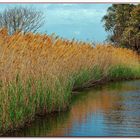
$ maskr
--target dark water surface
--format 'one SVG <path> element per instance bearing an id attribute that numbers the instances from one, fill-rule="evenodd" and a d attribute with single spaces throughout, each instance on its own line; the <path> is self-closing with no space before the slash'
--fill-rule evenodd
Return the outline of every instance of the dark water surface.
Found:
<path id="1" fill-rule="evenodd" d="M 135 81 L 121 82 L 112 83 L 102 86 L 95 87 L 89 90 L 84 91 L 79 94 L 75 95 L 72 100 L 71 107 L 68 111 L 55 114 L 56 115 L 49 115 L 44 118 L 39 118 L 36 120 L 29 126 L 25 128 L 10 135 L 11 136 L 140 136 L 140 79 Z"/>

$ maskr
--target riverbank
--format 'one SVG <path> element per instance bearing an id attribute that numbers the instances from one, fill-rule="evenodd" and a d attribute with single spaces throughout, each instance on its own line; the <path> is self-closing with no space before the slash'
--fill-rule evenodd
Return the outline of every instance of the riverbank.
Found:
<path id="1" fill-rule="evenodd" d="M 132 80 L 140 79 L 140 78 L 136 77 L 135 78 L 133 77 L 129 78 L 120 78 L 114 79 L 104 78 L 94 81 L 89 80 L 91 81 L 89 81 L 84 85 L 80 87 L 81 86 L 77 87 L 79 86 L 75 87 L 73 87 L 72 91 L 72 95 L 73 97 L 76 93 L 77 91 L 78 93 L 87 88 L 92 88 L 96 86 L 106 85 L 107 84 L 111 82 L 123 81 L 127 81 Z M 30 124 L 36 120 L 36 117 L 44 117 L 49 114 L 53 114 L 58 112 L 67 110 L 70 107 L 66 106 L 68 107 L 62 110 L 56 110 L 49 112 L 42 112 L 36 113 L 34 117 L 31 119 L 29 119 L 22 124 L 22 125 L 17 127 L 17 128 L 12 129 L 12 130 L 10 129 L 5 132 L 1 134 L 0 135 L 2 136 L 6 136 L 4 135 L 8 136 L 12 133 L 16 131 L 22 130 L 23 129 L 30 125 Z"/>
<path id="2" fill-rule="evenodd" d="M 21 130 L 25 130 L 29 125 L 30 128 L 30 124 L 34 123 L 36 120 L 37 119 L 45 119 L 43 118 L 48 117 L 48 114 L 51 118 L 52 117 L 59 112 L 57 111 L 52 112 L 43 114 L 36 114 L 34 117 L 34 119 L 26 122 L 25 123 L 24 125 L 19 127 L 12 130 L 5 131 L 7 132 L 0 135 L 0 136 L 4 137 L 8 137 L 9 136 L 15 132 L 18 132 L 16 133 L 23 131 Z M 113 83 L 121 81 L 122 82 L 136 80 L 140 80 L 140 78 L 135 78 L 137 79 L 130 78 L 132 79 L 117 79 L 115 80 L 111 79 L 113 80 L 108 80 L 104 81 L 103 79 L 95 82 L 94 83 L 91 87 L 91 85 L 89 86 L 83 87 L 73 88 L 72 92 L 72 96 L 75 96 L 77 93 L 80 94 L 80 92 L 84 92 L 82 91 L 90 88 L 93 88 L 97 86 L 103 86 L 111 83 L 112 81 Z M 68 110 L 68 108 L 65 110 L 61 110 L 61 112 L 64 112 Z"/>
<path id="3" fill-rule="evenodd" d="M 140 80 L 140 78 L 138 77 L 136 78 L 123 78 L 111 79 L 105 78 L 95 81 L 91 81 L 87 82 L 87 84 L 80 87 L 81 86 L 77 87 L 74 87 L 72 91 L 74 93 L 82 91 L 82 90 L 91 88 L 95 86 L 98 86 L 105 85 L 111 82 L 127 81 L 136 80 Z"/>
<path id="4" fill-rule="evenodd" d="M 139 132 L 140 128 L 138 127 L 140 123 L 139 117 L 140 105 L 139 100 L 140 94 L 140 80 L 132 80 L 128 81 L 123 81 L 106 83 L 105 85 L 99 85 L 92 87 L 94 88 L 85 89 L 73 95 L 71 101 L 70 108 L 65 111 L 60 112 L 56 113 L 47 114 L 44 116 L 37 116 L 35 120 L 30 124 L 24 128 L 21 129 L 12 133 L 7 134 L 4 136 L 17 137 L 47 137 L 80 136 L 135 136 L 139 136 Z"/>
<path id="5" fill-rule="evenodd" d="M 108 44 L 98 44 L 94 46 L 90 43 L 73 41 L 69 40 L 65 40 L 57 37 L 30 33 L 24 35 L 20 33 L 17 33 L 11 36 L 9 36 L 5 30 L 1 30 L 0 35 L 0 82 L 1 80 L 0 87 L 0 133 L 2 134 L 8 131 L 11 131 L 24 126 L 27 122 L 31 122 L 37 114 L 41 115 L 57 111 L 61 111 L 66 110 L 69 106 L 71 102 L 72 91 L 77 90 L 80 88 L 84 88 L 112 80 L 123 79 L 140 78 L 140 69 L 139 56 L 134 52 L 130 50 L 121 48 L 116 48 Z"/>

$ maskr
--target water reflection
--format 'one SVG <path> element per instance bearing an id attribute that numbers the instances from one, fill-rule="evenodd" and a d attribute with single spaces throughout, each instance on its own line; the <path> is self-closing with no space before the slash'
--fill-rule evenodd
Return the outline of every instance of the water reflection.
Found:
<path id="1" fill-rule="evenodd" d="M 73 97 L 71 107 L 69 111 L 48 116 L 42 120 L 42 118 L 38 119 L 33 123 L 29 126 L 20 131 L 14 133 L 9 136 L 140 136 L 140 81 L 130 81 L 128 82 L 124 82 L 112 83 L 105 86 L 100 86 L 83 92 L 74 96 Z"/>

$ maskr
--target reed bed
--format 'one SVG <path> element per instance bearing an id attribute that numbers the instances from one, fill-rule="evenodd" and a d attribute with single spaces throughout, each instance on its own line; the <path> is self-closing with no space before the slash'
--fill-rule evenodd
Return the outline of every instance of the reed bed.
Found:
<path id="1" fill-rule="evenodd" d="M 94 46 L 92 43 L 70 40 L 63 39 L 53 35 L 48 36 L 48 35 L 35 34 L 31 33 L 23 34 L 18 32 L 10 36 L 8 34 L 6 29 L 1 29 L 0 32 L 0 133 L 2 134 L 9 130 L 13 130 L 22 126 L 27 122 L 32 121 L 36 114 L 43 114 L 55 111 L 59 111 L 67 109 L 70 105 L 72 89 L 77 86 L 84 86 L 87 82 L 99 80 L 105 78 L 112 80 L 121 79 L 140 78 L 140 57 L 134 52 L 130 50 L 112 46 L 113 45 L 107 44 L 98 44 Z"/>

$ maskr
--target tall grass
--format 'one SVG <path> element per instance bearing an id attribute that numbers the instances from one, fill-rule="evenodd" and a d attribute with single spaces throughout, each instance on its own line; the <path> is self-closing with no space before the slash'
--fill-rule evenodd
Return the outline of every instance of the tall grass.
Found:
<path id="1" fill-rule="evenodd" d="M 86 83 L 90 81 L 94 81 L 99 80 L 105 77 L 112 79 L 118 79 L 140 78 L 140 62 L 139 64 L 140 57 L 134 52 L 128 49 L 116 48 L 108 44 L 99 44 L 94 46 L 90 43 L 66 40 L 53 36 L 44 35 L 28 33 L 29 34 L 16 33 L 13 35 L 8 35 L 6 29 L 1 29 L 0 34 L 0 133 L 19 127 L 25 124 L 25 122 L 33 119 L 36 114 L 42 114 L 54 111 L 60 111 L 65 109 L 69 106 L 71 97 L 71 92 L 74 87 L 78 86 L 82 86 Z"/>

